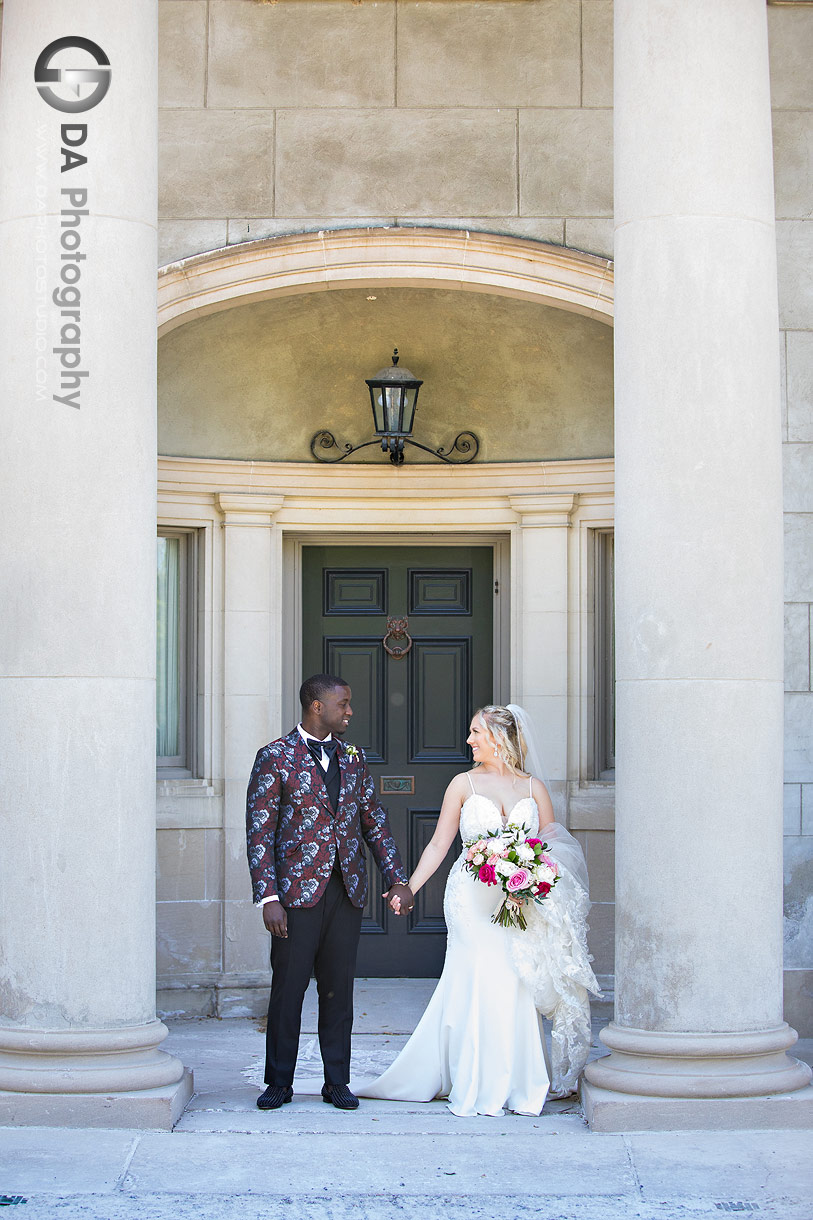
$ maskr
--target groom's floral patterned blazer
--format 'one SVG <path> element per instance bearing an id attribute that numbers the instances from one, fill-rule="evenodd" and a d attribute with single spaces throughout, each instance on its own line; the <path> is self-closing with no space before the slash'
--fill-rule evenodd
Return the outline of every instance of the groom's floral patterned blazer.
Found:
<path id="1" fill-rule="evenodd" d="M 334 814 L 326 789 L 322 768 L 311 755 L 297 729 L 261 749 L 257 754 L 247 793 L 247 849 L 255 903 L 276 893 L 286 907 L 313 907 L 326 888 L 337 852 L 347 893 L 354 906 L 363 908 L 367 895 L 367 869 L 362 840 L 367 843 L 387 886 L 407 880 L 397 846 L 391 835 L 387 814 L 376 798 L 374 781 L 367 767 L 363 751 L 340 741 L 337 751 L 341 779 L 337 810 Z"/>

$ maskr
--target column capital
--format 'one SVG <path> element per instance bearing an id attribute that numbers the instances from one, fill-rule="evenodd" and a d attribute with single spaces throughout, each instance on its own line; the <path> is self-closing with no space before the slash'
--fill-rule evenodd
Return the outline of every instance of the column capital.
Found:
<path id="1" fill-rule="evenodd" d="M 215 502 L 224 519 L 223 526 L 273 526 L 275 516 L 283 506 L 285 497 L 281 495 L 250 493 L 215 493 Z"/>
<path id="2" fill-rule="evenodd" d="M 526 494 L 509 497 L 509 503 L 512 510 L 517 513 L 520 525 L 540 527 L 568 527 L 571 523 L 571 517 L 578 503 L 579 495 L 572 493 L 545 493 L 541 494 Z"/>

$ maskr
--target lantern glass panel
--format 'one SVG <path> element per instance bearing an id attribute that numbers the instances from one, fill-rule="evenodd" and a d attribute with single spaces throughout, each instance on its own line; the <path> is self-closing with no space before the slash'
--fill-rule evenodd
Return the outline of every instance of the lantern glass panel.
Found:
<path id="1" fill-rule="evenodd" d="M 384 420 L 383 389 L 380 385 L 369 385 L 374 420 L 375 432 L 383 435 L 386 431 Z"/>
<path id="2" fill-rule="evenodd" d="M 385 428 L 388 433 L 400 433 L 402 429 L 403 399 L 403 389 L 400 385 L 385 388 L 385 406 L 384 410 L 385 418 Z"/>

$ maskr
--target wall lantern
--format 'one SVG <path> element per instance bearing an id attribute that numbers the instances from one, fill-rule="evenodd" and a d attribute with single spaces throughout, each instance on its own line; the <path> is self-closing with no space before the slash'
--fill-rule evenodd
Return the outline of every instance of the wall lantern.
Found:
<path id="1" fill-rule="evenodd" d="M 311 452 L 317 460 L 329 463 L 340 462 L 358 450 L 379 443 L 383 452 L 389 452 L 390 460 L 396 466 L 404 463 L 404 447 L 407 443 L 450 464 L 463 464 L 473 461 L 479 450 L 479 441 L 475 434 L 465 431 L 458 434 L 449 449 L 440 448 L 432 449 L 412 439 L 412 433 L 417 405 L 419 390 L 423 383 L 407 369 L 398 367 L 399 357 L 397 347 L 394 351 L 392 366 L 379 371 L 374 378 L 367 379 L 374 422 L 375 438 L 354 446 L 347 444 L 340 446 L 331 431 L 323 430 L 316 433 L 311 442 Z M 338 456 L 319 452 L 343 449 Z"/>

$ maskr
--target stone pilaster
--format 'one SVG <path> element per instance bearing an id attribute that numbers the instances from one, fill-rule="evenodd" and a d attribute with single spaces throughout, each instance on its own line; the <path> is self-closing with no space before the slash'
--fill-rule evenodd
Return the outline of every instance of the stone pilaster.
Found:
<path id="1" fill-rule="evenodd" d="M 810 1070 L 786 1054 L 797 1036 L 782 1020 L 782 544 L 778 334 L 766 13 L 763 0 L 615 0 L 617 782 L 616 787 L 617 905 L 616 1014 L 602 1038 L 613 1053 L 587 1068 L 583 1103 L 596 1129 L 801 1125 L 813 1122 Z"/>
<path id="2" fill-rule="evenodd" d="M 514 699 L 527 710 L 536 727 L 558 818 L 564 822 L 567 771 L 568 693 L 568 543 L 571 519 L 578 497 L 571 493 L 510 496 L 509 502 L 518 519 L 517 559 L 519 568 L 514 628 L 515 645 L 511 686 Z"/>
<path id="3" fill-rule="evenodd" d="M 224 763 L 225 785 L 224 824 L 224 893 L 223 984 L 217 1001 L 220 1015 L 242 1015 L 251 1011 L 246 990 L 266 981 L 269 969 L 269 938 L 259 912 L 253 907 L 246 855 L 245 802 L 248 781 L 258 748 L 280 735 L 280 690 L 279 619 L 281 611 L 281 531 L 275 525 L 276 515 L 283 505 L 283 495 L 222 493 L 215 497 L 224 522 Z"/>
<path id="4" fill-rule="evenodd" d="M 155 1017 L 155 461 L 156 3 L 140 0 L 112 6 L 100 0 L 78 0 L 69 6 L 41 0 L 9 0 L 4 6 L 0 106 L 0 263 L 4 409 L 2 570 L 6 579 L 0 659 L 4 802 L 0 886 L 3 962 L 0 983 L 0 1122 L 97 1126 L 171 1126 L 192 1090 L 181 1063 L 157 1049 L 167 1030 Z"/>

